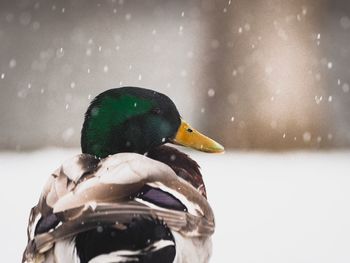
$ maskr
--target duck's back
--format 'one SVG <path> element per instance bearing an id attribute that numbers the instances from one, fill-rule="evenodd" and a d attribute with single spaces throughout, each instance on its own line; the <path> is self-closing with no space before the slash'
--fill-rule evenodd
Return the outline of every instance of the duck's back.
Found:
<path id="1" fill-rule="evenodd" d="M 24 255 L 23 262 L 47 262 L 63 263 L 78 262 L 82 263 L 113 262 L 207 262 L 210 252 L 210 237 L 214 228 L 213 216 L 209 205 L 198 189 L 177 175 L 169 166 L 141 155 L 132 153 L 126 153 L 112 156 L 102 160 L 96 158 L 90 155 L 79 155 L 65 163 L 51 175 L 38 204 L 32 211 L 28 228 L 28 245 Z M 193 253 L 193 249 L 200 250 L 199 254 Z M 203 255 L 203 259 L 198 259 L 198 255 Z"/>

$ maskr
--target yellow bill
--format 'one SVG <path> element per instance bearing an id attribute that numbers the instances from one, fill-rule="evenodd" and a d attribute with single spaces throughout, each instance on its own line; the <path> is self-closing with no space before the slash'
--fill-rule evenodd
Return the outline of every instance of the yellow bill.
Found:
<path id="1" fill-rule="evenodd" d="M 224 151 L 224 147 L 215 141 L 204 135 L 199 132 L 191 127 L 187 122 L 181 119 L 181 124 L 172 142 L 176 144 L 192 148 L 201 151 L 211 153 L 219 153 Z"/>

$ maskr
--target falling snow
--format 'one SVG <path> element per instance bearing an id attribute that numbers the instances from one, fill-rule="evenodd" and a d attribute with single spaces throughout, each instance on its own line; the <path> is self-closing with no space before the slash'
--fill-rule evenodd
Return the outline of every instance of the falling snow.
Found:
<path id="1" fill-rule="evenodd" d="M 349 89 L 349 84 L 348 83 L 344 83 L 342 86 L 342 89 L 344 93 L 348 93 L 350 88 Z"/>
<path id="2" fill-rule="evenodd" d="M 9 63 L 9 67 L 11 68 L 15 68 L 17 63 L 15 59 L 11 59 Z"/>
<path id="3" fill-rule="evenodd" d="M 66 129 L 62 134 L 62 138 L 64 142 L 66 142 L 70 140 L 73 136 L 75 132 L 74 133 L 74 128 L 72 127 L 70 127 Z"/>
<path id="4" fill-rule="evenodd" d="M 345 30 L 346 30 L 350 29 L 350 21 L 349 17 L 346 16 L 342 16 L 344 17 L 341 17 L 340 22 L 341 27 Z"/>
<path id="5" fill-rule="evenodd" d="M 132 16 L 130 13 L 129 13 L 125 15 L 125 18 L 127 21 L 131 20 Z"/>
<path id="6" fill-rule="evenodd" d="M 323 96 L 317 96 L 317 95 L 314 97 L 316 104 L 320 104 L 322 102 L 323 98 Z"/>
<path id="7" fill-rule="evenodd" d="M 64 55 L 64 50 L 62 47 L 60 48 L 56 51 L 56 55 L 58 58 L 62 58 Z"/>
<path id="8" fill-rule="evenodd" d="M 305 143 L 310 142 L 312 137 L 310 132 L 305 132 L 303 135 L 303 140 Z"/>
<path id="9" fill-rule="evenodd" d="M 30 21 L 31 23 L 31 18 L 32 18 L 31 14 L 26 12 L 24 12 L 20 14 L 19 19 L 21 25 L 25 26 L 29 25 Z"/>
<path id="10" fill-rule="evenodd" d="M 228 0 L 218 7 L 209 1 L 201 1 L 198 6 L 194 3 L 174 9 L 152 6 L 148 14 L 145 10 L 133 10 L 127 0 L 109 0 L 93 3 L 96 17 L 86 17 L 85 12 L 73 11 L 76 5 L 65 5 L 59 1 L 54 4 L 40 1 L 18 1 L 14 10 L 3 10 L 0 38 L 4 46 L 0 79 L 1 87 L 14 99 L 6 107 L 13 105 L 29 116 L 44 120 L 38 130 L 43 129 L 48 141 L 57 136 L 63 146 L 77 145 L 80 132 L 74 123 L 98 92 L 109 88 L 126 85 L 146 86 L 174 96 L 184 117 L 208 122 L 218 116 L 220 129 L 214 136 L 234 141 L 233 145 L 244 148 L 250 146 L 249 138 L 256 134 L 259 140 L 265 136 L 272 142 L 310 147 L 336 146 L 349 140 L 348 106 L 350 102 L 350 80 L 348 69 L 350 18 L 344 10 L 331 13 L 323 9 L 327 27 L 320 28 L 317 22 L 310 27 L 317 9 L 295 3 L 295 9 L 285 11 L 279 8 L 282 15 L 265 16 L 264 4 L 256 17 L 254 7 L 246 14 L 239 7 L 245 3 Z M 347 210 L 338 211 L 332 204 L 341 201 L 345 208 L 348 200 L 340 197 L 348 196 L 348 152 L 335 157 L 330 152 L 321 156 L 297 153 L 279 154 L 230 154 L 216 157 L 215 165 L 203 155 L 197 155 L 204 171 L 214 173 L 233 162 L 235 173 L 224 186 L 219 184 L 217 178 L 209 178 L 209 194 L 218 217 L 218 231 L 214 237 L 214 262 L 225 262 L 219 257 L 235 246 L 237 254 L 257 258 L 250 262 L 258 262 L 270 246 L 287 253 L 287 247 L 300 246 L 299 250 L 310 258 L 334 249 L 348 244 L 349 228 L 349 214 Z M 45 151 L 13 156 L 1 155 L 13 165 L 6 168 L 15 174 L 8 180 L 14 186 L 19 178 L 39 189 L 43 182 L 34 183 L 26 177 L 21 169 L 44 170 L 47 174 L 55 167 L 46 165 L 45 156 L 67 156 L 67 150 Z M 223 222 L 230 226 L 230 218 L 225 217 L 227 211 L 220 187 L 237 194 L 235 200 L 243 200 L 243 205 L 231 208 L 236 212 L 236 223 L 228 230 L 222 226 Z M 5 143 L 15 142 L 14 150 L 26 149 L 16 139 L 8 135 L 2 137 Z M 25 239 L 23 230 L 25 222 L 20 221 L 21 229 L 11 229 L 24 245 Z M 276 242 L 284 238 L 276 231 L 276 226 L 287 231 L 287 243 Z M 321 214 L 327 219 L 321 222 L 328 230 L 317 237 Z M 209 14 L 215 14 L 226 23 L 210 23 Z M 254 122 L 256 117 L 270 133 L 263 135 L 264 130 L 253 130 L 260 125 Z M 260 231 L 266 242 L 254 241 L 255 231 Z M 24 211 L 17 211 L 22 217 L 34 202 L 25 201 Z M 22 193 L 33 199 L 34 191 L 25 187 Z M 249 254 L 243 246 L 248 239 L 254 253 Z M 52 125 L 52 117 L 60 114 L 66 116 Z M 23 122 L 10 120 L 24 130 L 28 119 Z M 304 250 L 309 245 L 319 244 L 312 253 Z M 301 222 L 297 216 L 301 207 L 306 215 Z M 335 228 L 339 230 L 340 240 L 329 233 Z M 299 192 L 291 204 L 290 199 L 296 188 Z M 37 117 L 34 108 L 46 113 Z M 234 233 L 229 239 L 234 243 L 226 242 L 228 233 Z M 343 172 L 344 177 L 338 178 L 337 169 Z M 328 123 L 327 116 L 337 116 Z M 271 216 L 268 211 L 282 211 Z M 11 50 L 11 45 L 24 49 Z M 310 173 L 299 172 L 306 167 Z M 287 184 L 271 182 L 278 179 Z M 47 157 L 51 163 L 58 159 Z M 310 206 L 318 213 L 310 213 Z M 290 131 L 297 126 L 298 133 Z M 337 190 L 343 187 L 342 196 Z M 261 224 L 268 228 L 257 228 Z M 260 170 L 250 164 L 257 164 Z M 16 165 L 22 159 L 21 166 Z"/>
<path id="11" fill-rule="evenodd" d="M 213 89 L 209 89 L 208 91 L 208 95 L 209 97 L 213 97 L 215 94 L 215 90 Z"/>

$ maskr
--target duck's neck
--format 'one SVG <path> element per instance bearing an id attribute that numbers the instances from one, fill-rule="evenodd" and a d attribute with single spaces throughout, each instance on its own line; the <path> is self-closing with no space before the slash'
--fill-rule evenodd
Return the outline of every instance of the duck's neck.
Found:
<path id="1" fill-rule="evenodd" d="M 206 198 L 206 191 L 205 187 L 199 167 L 198 163 L 192 159 L 186 154 L 172 147 L 163 145 L 149 151 L 147 154 L 148 157 L 166 164 L 180 177 L 188 182 L 194 187 Z"/>
<path id="2" fill-rule="evenodd" d="M 128 136 L 125 136 L 125 129 L 122 127 L 111 127 L 107 130 L 101 131 L 101 130 L 86 132 L 85 133 L 83 128 L 81 142 L 82 152 L 90 154 L 96 156 L 100 158 L 104 158 L 111 155 L 123 152 L 133 152 L 143 154 L 148 151 L 146 145 L 145 147 L 145 142 L 140 140 L 141 136 L 134 134 L 138 132 L 136 129 L 132 131 L 128 131 Z M 129 140 L 129 135 L 134 136 Z"/>

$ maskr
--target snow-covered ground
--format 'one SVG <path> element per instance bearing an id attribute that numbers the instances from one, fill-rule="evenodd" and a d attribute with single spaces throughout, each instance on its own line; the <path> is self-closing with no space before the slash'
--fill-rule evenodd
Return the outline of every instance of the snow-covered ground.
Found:
<path id="1" fill-rule="evenodd" d="M 290 262 L 341 263 L 350 262 L 350 152 L 325 152 L 319 153 L 303 152 L 281 153 L 242 153 L 234 152 L 221 155 L 190 153 L 200 163 L 207 184 L 208 196 L 215 213 L 217 226 L 214 238 L 214 253 L 211 262 L 217 263 L 226 262 L 246 263 L 250 262 L 283 263 Z M 26 227 L 29 210 L 36 203 L 44 183 L 51 172 L 58 167 L 61 162 L 75 154 L 78 150 L 45 149 L 41 151 L 22 153 L 0 152 L 1 184 L 0 196 L 2 207 L 0 222 L 1 230 L 0 246 L 2 262 L 20 262 L 22 252 L 26 243 Z"/>

